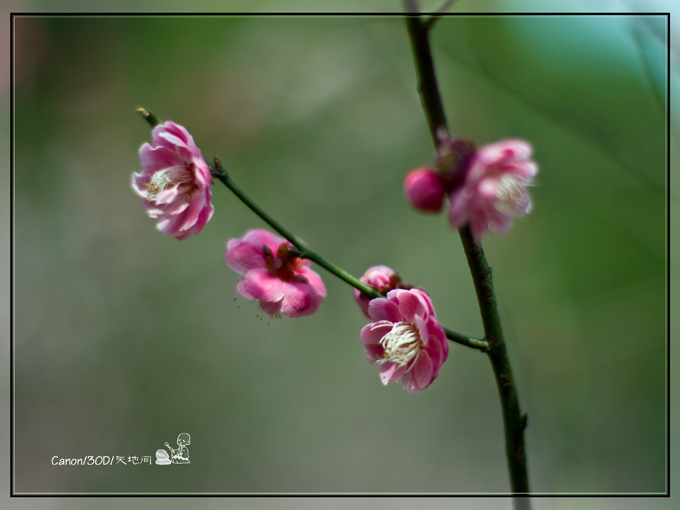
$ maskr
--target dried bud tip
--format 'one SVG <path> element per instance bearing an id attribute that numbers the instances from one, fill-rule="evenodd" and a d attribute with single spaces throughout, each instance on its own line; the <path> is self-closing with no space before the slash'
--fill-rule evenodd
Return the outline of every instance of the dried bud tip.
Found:
<path id="1" fill-rule="evenodd" d="M 226 176 L 226 172 L 221 162 L 218 157 L 215 157 L 214 160 L 214 176 L 217 177 Z"/>
<path id="2" fill-rule="evenodd" d="M 146 109 L 142 107 L 138 107 L 136 111 L 140 113 L 149 124 L 153 127 L 157 126 L 157 125 L 161 124 L 160 120 L 149 110 Z"/>

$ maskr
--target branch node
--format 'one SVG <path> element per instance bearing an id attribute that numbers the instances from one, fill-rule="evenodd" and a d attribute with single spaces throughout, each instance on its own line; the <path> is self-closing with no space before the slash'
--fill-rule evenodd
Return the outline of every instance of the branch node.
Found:
<path id="1" fill-rule="evenodd" d="M 211 167 L 211 176 L 219 178 L 228 176 L 227 175 L 227 173 L 218 157 L 214 157 L 214 162 L 215 166 L 214 169 Z"/>

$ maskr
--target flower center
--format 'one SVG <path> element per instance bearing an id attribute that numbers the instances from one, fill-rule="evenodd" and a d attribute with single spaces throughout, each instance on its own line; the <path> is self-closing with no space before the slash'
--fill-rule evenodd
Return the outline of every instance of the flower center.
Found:
<path id="1" fill-rule="evenodd" d="M 285 240 L 278 247 L 276 254 L 273 254 L 268 247 L 263 246 L 263 250 L 265 258 L 266 267 L 272 275 L 277 277 L 284 281 L 294 281 L 302 283 L 308 283 L 308 279 L 303 276 L 295 273 L 304 266 L 305 261 L 297 256 L 300 253 Z"/>
<path id="2" fill-rule="evenodd" d="M 527 198 L 526 191 L 526 187 L 529 183 L 524 178 L 516 176 L 506 175 L 499 180 L 497 190 L 497 195 L 498 200 L 495 204 L 495 208 L 500 212 L 504 214 L 510 214 L 517 213 L 526 203 Z"/>
<path id="3" fill-rule="evenodd" d="M 178 195 L 190 195 L 197 187 L 193 181 L 193 177 L 189 168 L 185 166 L 177 166 L 164 169 L 153 174 L 151 181 L 142 183 L 146 188 L 148 193 L 147 202 L 153 201 L 157 200 L 158 196 L 165 190 L 173 187 L 177 188 Z"/>
<path id="4" fill-rule="evenodd" d="M 380 364 L 385 363 L 395 363 L 400 366 L 404 366 L 417 356 L 420 351 L 421 345 L 421 340 L 416 326 L 412 324 L 404 322 L 400 322 L 395 324 L 390 332 L 383 336 L 379 343 L 383 346 L 384 352 L 382 358 L 375 361 Z"/>

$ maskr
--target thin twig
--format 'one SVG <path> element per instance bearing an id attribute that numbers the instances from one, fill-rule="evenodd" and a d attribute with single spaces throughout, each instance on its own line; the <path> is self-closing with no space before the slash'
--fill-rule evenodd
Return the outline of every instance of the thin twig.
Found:
<path id="1" fill-rule="evenodd" d="M 378 290 L 364 283 L 313 250 L 267 213 L 241 190 L 226 172 L 219 159 L 215 158 L 215 166 L 211 174 L 231 190 L 244 204 L 298 249 L 301 258 L 306 258 L 316 263 L 369 297 L 374 298 L 385 297 Z M 443 328 L 448 339 L 459 344 L 486 352 L 490 346 L 485 340 L 463 335 L 449 329 Z"/>
<path id="2" fill-rule="evenodd" d="M 432 14 L 428 19 L 422 22 L 423 26 L 425 30 L 430 30 L 434 25 L 451 7 L 457 0 L 446 0 L 439 9 Z"/>
<path id="3" fill-rule="evenodd" d="M 469 337 L 461 335 L 447 328 L 443 327 L 443 329 L 448 339 L 465 346 L 487 352 L 489 348 L 489 344 L 486 340 L 473 337 Z"/>

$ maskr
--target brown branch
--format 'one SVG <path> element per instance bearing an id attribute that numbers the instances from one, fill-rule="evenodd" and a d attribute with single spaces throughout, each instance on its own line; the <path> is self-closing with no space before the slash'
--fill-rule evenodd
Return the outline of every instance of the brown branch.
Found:
<path id="1" fill-rule="evenodd" d="M 524 432 L 527 422 L 527 415 L 521 413 L 511 366 L 504 340 L 493 286 L 491 269 L 488 264 L 481 246 L 475 242 L 468 227 L 463 227 L 460 231 L 460 235 L 474 283 L 485 333 L 485 339 L 488 343 L 488 354 L 495 376 L 501 402 L 504 423 L 506 452 L 511 484 L 516 509 L 530 509 L 530 503 L 528 497 L 516 497 L 520 495 L 528 495 L 529 489 L 526 455 L 524 441 Z M 448 128 L 437 81 L 429 39 L 429 28 L 417 15 L 417 3 L 407 0 L 407 9 L 410 15 L 406 20 L 418 76 L 418 87 L 421 99 L 435 147 L 439 145 L 442 131 L 448 134 Z"/>

